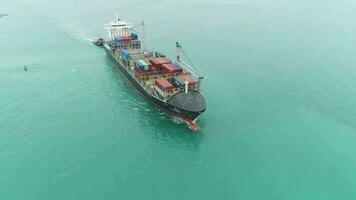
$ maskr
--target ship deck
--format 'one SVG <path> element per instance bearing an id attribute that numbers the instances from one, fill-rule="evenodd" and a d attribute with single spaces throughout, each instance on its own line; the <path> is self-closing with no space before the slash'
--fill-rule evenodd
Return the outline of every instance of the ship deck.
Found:
<path id="1" fill-rule="evenodd" d="M 161 101 L 165 102 L 176 93 L 182 92 L 186 89 L 177 87 L 167 92 L 165 96 L 163 97 L 156 92 L 154 88 L 155 84 L 155 80 L 162 78 L 167 80 L 171 79 L 175 76 L 180 75 L 188 75 L 191 73 L 187 70 L 183 70 L 183 72 L 177 73 L 155 74 L 153 74 L 150 72 L 141 73 L 139 76 L 134 73 L 134 60 L 140 59 L 145 61 L 148 63 L 150 59 L 155 58 L 152 53 L 148 53 L 140 49 L 131 49 L 131 59 L 126 63 L 122 61 L 119 57 L 119 51 L 111 52 L 109 46 L 106 44 L 103 46 L 111 53 L 114 58 L 129 74 L 133 78 L 140 84 L 142 88 L 144 88 L 147 93 L 153 97 Z M 193 86 L 192 85 L 191 89 L 198 90 L 198 86 L 197 84 Z"/>

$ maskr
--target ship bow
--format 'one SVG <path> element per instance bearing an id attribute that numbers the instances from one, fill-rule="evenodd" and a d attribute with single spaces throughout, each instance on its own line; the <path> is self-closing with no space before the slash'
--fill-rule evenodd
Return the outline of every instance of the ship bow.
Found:
<path id="1" fill-rule="evenodd" d="M 187 118 L 191 120 L 194 120 L 201 114 L 206 110 L 206 103 L 204 98 L 199 92 L 195 91 L 190 91 L 186 93 L 185 92 L 181 92 L 174 95 L 168 102 L 169 105 L 173 107 L 173 108 L 178 114 L 179 115 L 185 118 Z"/>

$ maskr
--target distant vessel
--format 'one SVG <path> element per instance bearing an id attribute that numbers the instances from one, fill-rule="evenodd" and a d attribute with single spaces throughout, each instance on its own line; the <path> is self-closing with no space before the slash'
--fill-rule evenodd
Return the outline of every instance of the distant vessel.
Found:
<path id="1" fill-rule="evenodd" d="M 98 46 L 103 46 L 104 42 L 104 39 L 102 38 L 97 39 L 94 43 L 94 44 Z"/>
<path id="2" fill-rule="evenodd" d="M 138 34 L 133 25 L 117 17 L 114 21 L 105 25 L 108 32 L 108 40 L 106 41 L 99 39 L 95 44 L 99 46 L 102 44 L 108 55 L 138 91 L 144 95 L 151 102 L 161 107 L 168 113 L 183 120 L 194 130 L 199 130 L 199 126 L 195 123 L 198 118 L 206 109 L 206 102 L 200 91 L 200 86 L 203 76 L 191 67 L 183 62 L 180 57 L 182 47 L 177 41 L 176 45 L 177 53 L 176 60 L 173 62 L 164 55 L 158 52 L 148 51 L 145 45 L 144 22 L 141 23 L 142 29 L 141 34 Z"/>

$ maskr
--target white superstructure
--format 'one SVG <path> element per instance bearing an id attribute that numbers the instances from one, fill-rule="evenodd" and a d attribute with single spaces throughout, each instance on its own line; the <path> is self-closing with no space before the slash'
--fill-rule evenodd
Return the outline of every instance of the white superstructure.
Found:
<path id="1" fill-rule="evenodd" d="M 133 28 L 132 24 L 127 22 L 123 20 L 118 17 L 115 17 L 117 18 L 113 21 L 105 25 L 105 29 L 109 30 L 108 31 L 108 41 L 113 41 L 118 37 L 123 37 L 130 36 L 132 28 Z"/>

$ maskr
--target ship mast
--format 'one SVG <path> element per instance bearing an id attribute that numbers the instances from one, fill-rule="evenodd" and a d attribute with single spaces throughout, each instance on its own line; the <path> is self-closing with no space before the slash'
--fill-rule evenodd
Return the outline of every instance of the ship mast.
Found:
<path id="1" fill-rule="evenodd" d="M 141 26 L 142 24 L 142 31 L 141 35 L 143 50 L 145 51 L 147 47 L 146 45 L 146 41 L 145 38 L 146 40 L 145 35 L 145 23 L 143 20 Z"/>
<path id="2" fill-rule="evenodd" d="M 180 42 L 176 42 L 176 59 L 177 63 L 180 62 L 180 51 L 182 47 L 179 43 Z"/>

